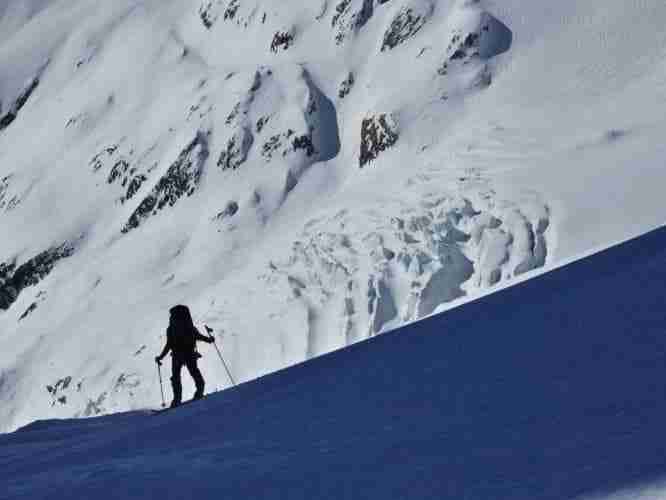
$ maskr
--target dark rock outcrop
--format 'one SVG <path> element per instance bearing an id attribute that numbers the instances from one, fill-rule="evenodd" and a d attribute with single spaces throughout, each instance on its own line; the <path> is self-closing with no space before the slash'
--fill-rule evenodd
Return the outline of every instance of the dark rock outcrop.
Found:
<path id="1" fill-rule="evenodd" d="M 9 193 L 9 186 L 12 175 L 8 175 L 0 179 L 0 209 L 3 209 L 11 204 L 11 200 L 7 200 Z"/>
<path id="2" fill-rule="evenodd" d="M 353 36 L 361 30 L 373 16 L 375 4 L 380 5 L 386 4 L 390 0 L 340 0 L 335 7 L 335 12 L 332 17 L 331 24 L 335 31 L 335 40 L 337 45 L 341 45 L 349 36 Z"/>
<path id="3" fill-rule="evenodd" d="M 221 153 L 216 165 L 227 171 L 229 169 L 235 170 L 246 161 L 249 151 L 253 144 L 254 140 L 252 133 L 247 128 L 243 127 L 234 134 L 228 141 L 226 147 Z"/>
<path id="4" fill-rule="evenodd" d="M 111 165 L 106 180 L 108 185 L 119 184 L 124 190 L 124 194 L 117 200 L 121 203 L 124 203 L 135 196 L 143 184 L 148 178 L 147 174 L 155 167 L 155 165 L 146 172 L 140 172 L 139 168 L 133 158 L 135 150 L 131 149 L 125 153 L 121 153 L 121 148 L 119 144 L 114 144 L 105 148 L 91 159 L 89 164 L 95 173 L 104 169 L 107 165 Z"/>
<path id="5" fill-rule="evenodd" d="M 486 61 L 509 50 L 512 44 L 513 34 L 510 29 L 490 14 L 482 13 L 480 25 L 477 30 L 465 34 L 459 31 L 455 32 L 447 48 L 447 57 L 436 72 L 441 75 L 446 75 L 453 64 L 467 65 L 474 60 Z M 489 81 L 489 75 L 482 80 Z"/>
<path id="6" fill-rule="evenodd" d="M 272 136 L 263 144 L 261 154 L 268 161 L 272 160 L 273 156 L 279 153 L 282 157 L 286 157 L 290 153 L 300 150 L 304 151 L 306 156 L 310 157 L 317 153 L 312 141 L 311 135 L 307 134 L 297 135 L 292 129 L 288 129 L 286 132 Z"/>
<path id="7" fill-rule="evenodd" d="M 121 231 L 125 233 L 139 226 L 141 222 L 168 206 L 173 206 L 183 197 L 193 195 L 198 186 L 204 165 L 209 155 L 208 142 L 205 134 L 200 132 L 185 148 L 146 198 L 140 204 L 130 217 Z"/>
<path id="8" fill-rule="evenodd" d="M 234 216 L 238 212 L 239 208 L 238 203 L 234 201 L 230 201 L 223 210 L 218 213 L 215 217 L 216 220 L 222 220 Z"/>
<path id="9" fill-rule="evenodd" d="M 46 391 L 50 394 L 51 400 L 51 406 L 55 406 L 56 402 L 62 405 L 67 405 L 67 396 L 62 394 L 62 392 L 67 390 L 72 382 L 72 376 L 68 376 L 60 379 L 54 383 L 46 386 Z"/>
<path id="10" fill-rule="evenodd" d="M 16 261 L 0 264 L 0 310 L 8 310 L 16 300 L 21 292 L 26 288 L 37 284 L 51 272 L 59 260 L 69 257 L 74 253 L 75 247 L 67 241 L 59 246 L 53 247 L 40 253 L 17 267 Z"/>
<path id="11" fill-rule="evenodd" d="M 38 306 L 36 302 L 34 302 L 30 304 L 30 305 L 21 315 L 19 318 L 19 322 L 25 319 L 36 310 Z"/>
<path id="12" fill-rule="evenodd" d="M 39 77 L 35 77 L 25 89 L 20 93 L 7 113 L 0 118 L 0 131 L 2 131 L 14 122 L 20 111 L 37 88 L 40 82 Z"/>
<path id="13" fill-rule="evenodd" d="M 231 0 L 228 5 L 224 12 L 223 17 L 224 20 L 233 20 L 237 13 L 240 6 L 240 0 Z"/>
<path id="14" fill-rule="evenodd" d="M 199 16 L 203 24 L 207 29 L 211 29 L 218 19 L 221 13 L 224 21 L 233 21 L 236 17 L 240 4 L 240 0 L 230 0 L 225 9 L 222 11 L 222 0 L 209 0 L 204 2 L 200 5 L 199 12 Z"/>
<path id="15" fill-rule="evenodd" d="M 443 76 L 447 74 L 452 64 L 456 63 L 464 65 L 468 64 L 473 59 L 479 59 L 480 53 L 480 34 L 474 32 L 464 35 L 457 31 L 453 36 L 451 41 L 448 46 L 447 51 L 448 55 L 446 59 L 438 69 L 438 74 Z"/>
<path id="16" fill-rule="evenodd" d="M 427 21 L 433 11 L 430 5 L 428 9 L 418 13 L 409 7 L 402 8 L 395 17 L 384 35 L 382 45 L 380 51 L 390 50 L 403 43 L 420 31 Z"/>
<path id="17" fill-rule="evenodd" d="M 279 52 L 281 50 L 288 50 L 294 41 L 294 33 L 292 29 L 288 31 L 278 31 L 275 33 L 270 46 L 270 50 L 275 53 Z"/>
<path id="18" fill-rule="evenodd" d="M 217 19 L 217 17 L 214 12 L 214 1 L 208 1 L 207 2 L 203 2 L 199 9 L 199 15 L 201 19 L 203 24 L 207 29 L 211 29 Z"/>
<path id="19" fill-rule="evenodd" d="M 399 135 L 397 125 L 391 115 L 382 113 L 363 119 L 361 127 L 361 139 L 359 165 L 361 168 L 378 157 L 380 153 L 390 148 L 397 142 Z"/>
<path id="20" fill-rule="evenodd" d="M 341 82 L 338 93 L 338 98 L 343 99 L 350 93 L 353 86 L 355 82 L 355 78 L 353 73 L 349 72 L 348 76 Z"/>

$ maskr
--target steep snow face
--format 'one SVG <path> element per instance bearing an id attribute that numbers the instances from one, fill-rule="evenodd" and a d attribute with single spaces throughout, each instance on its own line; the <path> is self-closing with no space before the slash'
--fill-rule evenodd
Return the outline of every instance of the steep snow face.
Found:
<path id="1" fill-rule="evenodd" d="M 219 332 L 224 353 L 237 379 L 245 380 L 416 320 L 523 274 L 662 223 L 663 141 L 666 37 L 660 27 L 666 8 L 645 3 L 563 1 L 546 9 L 542 3 L 435 0 L 322 0 L 310 2 L 255 0 L 123 0 L 102 5 L 95 0 L 7 1 L 0 6 L 0 407 L 0 429 L 10 429 L 40 416 L 82 416 L 155 405 L 157 393 L 153 357 L 162 344 L 169 306 L 189 303 L 197 322 L 206 322 Z M 209 355 L 201 363 L 211 389 L 227 386 L 224 369 Z"/>

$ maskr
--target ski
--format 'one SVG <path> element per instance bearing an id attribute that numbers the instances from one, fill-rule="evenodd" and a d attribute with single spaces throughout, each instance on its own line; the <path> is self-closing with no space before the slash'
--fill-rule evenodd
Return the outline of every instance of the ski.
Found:
<path id="1" fill-rule="evenodd" d="M 164 408 L 157 409 L 151 410 L 151 415 L 156 415 L 164 413 L 169 411 L 176 410 L 181 407 L 189 405 L 189 404 L 201 401 L 205 399 L 205 395 L 204 397 L 197 399 L 193 399 L 183 402 L 179 405 L 174 407 L 168 406 Z"/>

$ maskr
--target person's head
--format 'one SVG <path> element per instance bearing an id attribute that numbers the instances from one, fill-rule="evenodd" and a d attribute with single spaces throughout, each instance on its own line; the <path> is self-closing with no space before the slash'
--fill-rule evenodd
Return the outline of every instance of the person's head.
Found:
<path id="1" fill-rule="evenodd" d="M 170 309 L 170 325 L 176 325 L 180 326 L 193 327 L 193 321 L 188 307 L 184 305 L 176 305 Z"/>

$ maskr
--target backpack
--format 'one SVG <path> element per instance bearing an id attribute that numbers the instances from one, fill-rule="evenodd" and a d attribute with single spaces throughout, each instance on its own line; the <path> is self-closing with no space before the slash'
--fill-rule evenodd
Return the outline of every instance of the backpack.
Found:
<path id="1" fill-rule="evenodd" d="M 180 325 L 169 326 L 167 333 L 167 337 L 173 351 L 180 354 L 190 354 L 196 352 L 196 341 L 194 331 L 186 326 Z"/>

